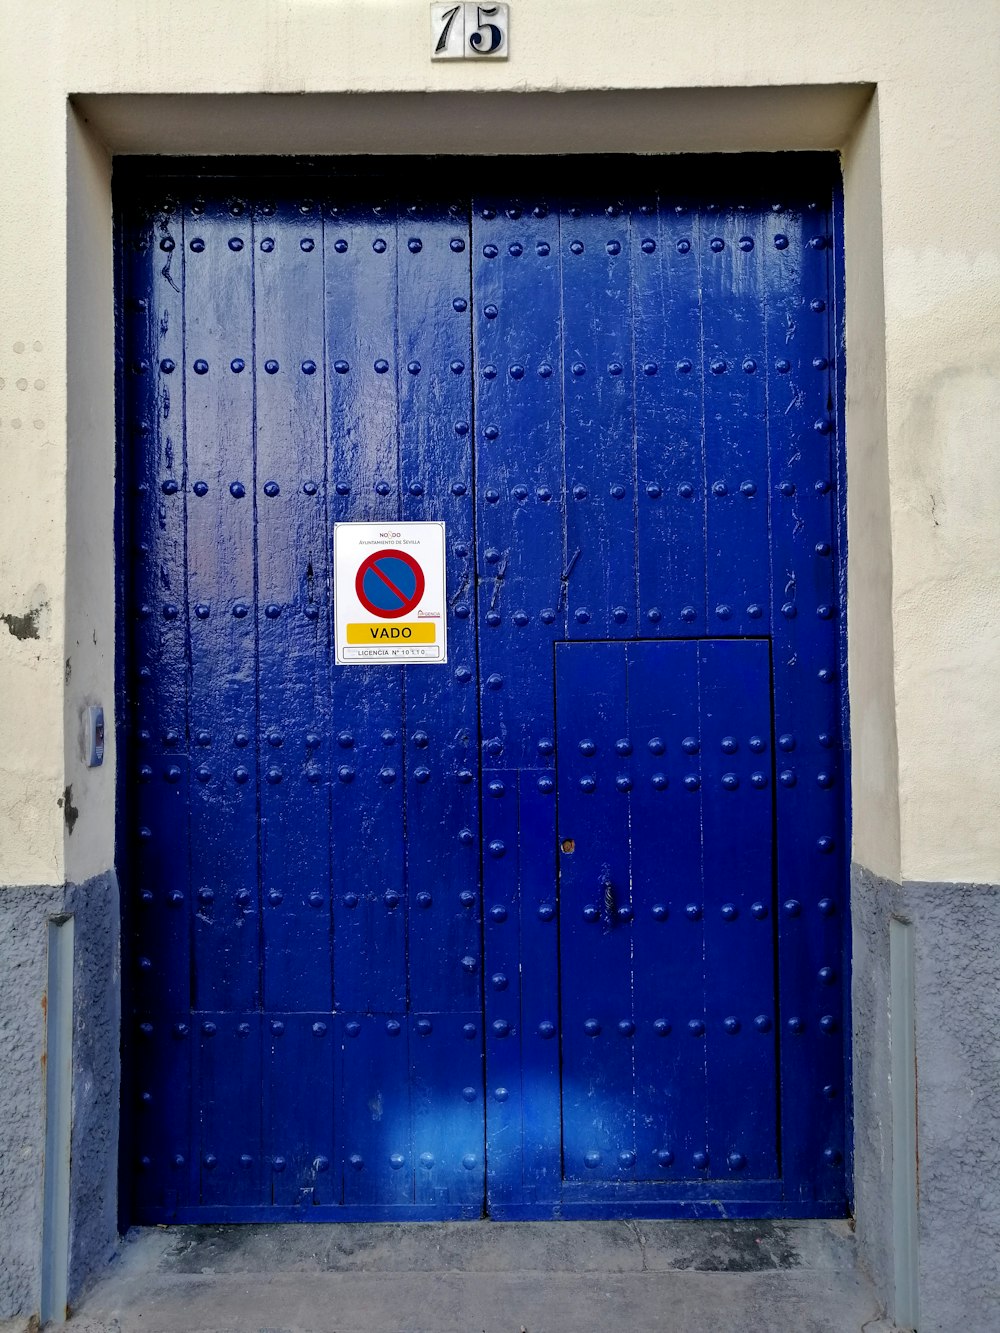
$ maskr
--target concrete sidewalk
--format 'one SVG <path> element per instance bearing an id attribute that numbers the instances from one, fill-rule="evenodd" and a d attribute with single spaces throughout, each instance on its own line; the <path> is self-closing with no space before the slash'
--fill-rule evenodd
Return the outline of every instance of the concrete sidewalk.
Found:
<path id="1" fill-rule="evenodd" d="M 72 1333 L 592 1333 L 887 1333 L 871 1285 L 858 1267 L 853 1236 L 846 1222 L 594 1222 L 484 1223 L 293 1225 L 158 1228 L 131 1233 L 117 1259 L 65 1326 Z"/>

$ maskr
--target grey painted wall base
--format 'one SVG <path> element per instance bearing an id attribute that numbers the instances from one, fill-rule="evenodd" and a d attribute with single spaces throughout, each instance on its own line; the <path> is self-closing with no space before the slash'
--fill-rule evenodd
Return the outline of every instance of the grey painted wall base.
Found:
<path id="1" fill-rule="evenodd" d="M 41 1267 L 45 1117 L 45 1016 L 47 973 L 47 922 L 53 915 L 72 913 L 75 926 L 69 1296 L 71 1304 L 88 1276 L 111 1258 L 118 1244 L 116 1221 L 120 1019 L 118 884 L 113 872 L 78 885 L 0 888 L 0 1047 L 4 1062 L 0 1079 L 0 1318 L 31 1315 L 38 1311 Z"/>
<path id="2" fill-rule="evenodd" d="M 917 1076 L 917 1275 L 920 1333 L 995 1333 L 1000 1327 L 1000 1078 L 1000 886 L 908 882 L 900 887 L 857 866 L 852 869 L 855 1146 L 855 1199 L 858 1237 L 863 1257 L 891 1314 L 896 1308 L 893 1200 L 893 1148 L 889 934 L 892 917 L 913 923 L 914 931 L 914 1026 Z"/>
<path id="3" fill-rule="evenodd" d="M 1000 1096 L 1000 886 L 908 883 L 900 887 L 856 866 L 852 871 L 855 1183 L 858 1238 L 863 1256 L 891 1313 L 895 1307 L 893 1119 L 889 935 L 893 917 L 914 923 L 914 1016 L 917 1071 L 918 1220 L 916 1253 L 921 1333 L 995 1333 L 1000 1326 Z M 120 1002 L 117 882 L 111 872 L 81 885 L 0 889 L 0 1051 L 0 1318 L 31 1315 L 38 1309 L 42 1223 L 46 923 L 52 915 L 70 912 L 75 922 L 72 1163 L 70 1227 L 70 1302 L 74 1301 L 88 1276 L 103 1266 L 116 1250 Z"/>

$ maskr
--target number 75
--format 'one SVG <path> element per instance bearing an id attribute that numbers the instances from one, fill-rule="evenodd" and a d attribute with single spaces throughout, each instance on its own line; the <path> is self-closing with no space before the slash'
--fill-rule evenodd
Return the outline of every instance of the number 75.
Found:
<path id="1" fill-rule="evenodd" d="M 431 54 L 433 59 L 457 59 L 489 57 L 502 59 L 508 56 L 508 43 L 509 7 L 506 3 L 489 4 L 468 3 L 431 3 Z"/>

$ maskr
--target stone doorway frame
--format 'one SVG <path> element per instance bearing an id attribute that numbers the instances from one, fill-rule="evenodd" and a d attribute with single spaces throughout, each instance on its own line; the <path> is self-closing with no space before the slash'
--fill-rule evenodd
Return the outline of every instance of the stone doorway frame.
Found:
<path id="1" fill-rule="evenodd" d="M 854 896 L 875 876 L 899 880 L 899 825 L 895 715 L 880 155 L 878 93 L 871 84 L 506 93 L 230 94 L 75 94 L 67 105 L 67 348 L 68 400 L 66 641 L 78 643 L 73 666 L 107 702 L 115 698 L 115 343 L 111 174 L 116 154 L 220 155 L 481 154 L 492 144 L 507 154 L 775 152 L 811 149 L 840 150 L 844 172 L 847 380 L 845 434 L 848 475 L 848 593 Z M 900 1292 L 899 1237 L 909 1234 L 900 1213 L 912 1204 L 876 1155 L 882 1117 L 893 1119 L 878 1090 L 887 1081 L 888 1057 L 876 1039 L 881 1000 L 875 979 L 855 973 L 853 1002 L 855 1061 L 855 1191 L 862 1253 L 883 1293 Z M 75 1172 L 70 1189 L 71 1241 L 70 1296 L 113 1244 L 117 1170 L 117 1100 L 117 1044 L 99 1060 L 114 1084 L 73 1131 Z M 68 874 L 82 887 L 113 860 L 116 819 L 113 772 L 100 777 L 87 770 L 79 787 L 91 815 L 74 840 Z M 118 934 L 115 894 L 79 894 L 77 910 L 83 933 Z M 855 938 L 855 954 L 888 956 L 889 924 L 870 909 L 854 919 L 872 922 L 866 939 Z M 78 697 L 67 689 L 63 702 L 67 770 L 75 764 L 79 737 Z M 78 1154 L 77 1143 L 97 1133 L 102 1153 Z M 92 981 L 102 995 L 115 992 L 104 976 Z M 112 736 L 106 769 L 116 761 Z M 85 1209 L 102 1220 L 83 1224 Z"/>

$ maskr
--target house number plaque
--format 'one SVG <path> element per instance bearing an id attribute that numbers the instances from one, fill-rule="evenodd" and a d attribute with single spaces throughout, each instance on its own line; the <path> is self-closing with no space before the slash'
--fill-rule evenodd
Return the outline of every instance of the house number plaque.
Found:
<path id="1" fill-rule="evenodd" d="M 488 4 L 470 3 L 431 3 L 431 59 L 507 59 L 508 53 L 509 6 L 505 3 Z"/>

